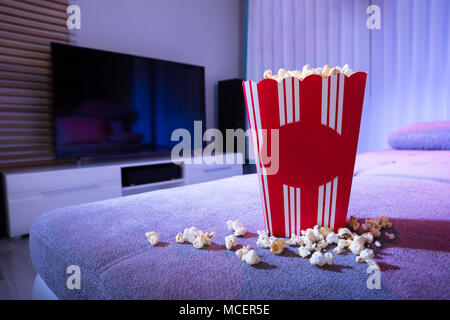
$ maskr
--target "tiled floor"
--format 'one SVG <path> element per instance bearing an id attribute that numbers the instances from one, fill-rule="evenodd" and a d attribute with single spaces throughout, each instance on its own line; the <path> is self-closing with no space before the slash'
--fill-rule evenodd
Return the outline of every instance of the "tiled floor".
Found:
<path id="1" fill-rule="evenodd" d="M 30 299 L 33 282 L 36 273 L 32 265 L 29 253 L 29 237 L 24 237 L 19 239 L 4 238 L 0 238 L 0 300 L 9 299 Z"/>

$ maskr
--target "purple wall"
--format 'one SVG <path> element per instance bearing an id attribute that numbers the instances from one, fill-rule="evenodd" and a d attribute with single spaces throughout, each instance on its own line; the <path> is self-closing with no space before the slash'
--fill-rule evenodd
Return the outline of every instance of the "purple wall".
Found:
<path id="1" fill-rule="evenodd" d="M 81 9 L 81 30 L 72 30 L 71 35 L 73 44 L 86 47 L 113 51 L 204 66 L 206 83 L 206 127 L 217 127 L 217 81 L 232 78 L 243 78 L 244 66 L 244 0 L 145 0 L 71 0 L 71 4 L 79 5 Z"/>

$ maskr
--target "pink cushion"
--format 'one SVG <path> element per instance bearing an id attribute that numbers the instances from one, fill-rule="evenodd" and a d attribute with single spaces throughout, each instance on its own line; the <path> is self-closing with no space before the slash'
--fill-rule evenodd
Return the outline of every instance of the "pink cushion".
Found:
<path id="1" fill-rule="evenodd" d="M 411 149 L 433 150 L 450 150 L 450 121 L 432 121 L 426 122 L 417 123 L 405 126 L 391 133 L 388 138 L 388 144 L 395 149 L 406 149 L 413 150 Z"/>
<path id="2" fill-rule="evenodd" d="M 107 128 L 103 119 L 101 118 L 70 117 L 56 117 L 56 126 L 58 141 L 59 144 L 77 144 L 106 142 L 108 138 L 107 133 Z"/>

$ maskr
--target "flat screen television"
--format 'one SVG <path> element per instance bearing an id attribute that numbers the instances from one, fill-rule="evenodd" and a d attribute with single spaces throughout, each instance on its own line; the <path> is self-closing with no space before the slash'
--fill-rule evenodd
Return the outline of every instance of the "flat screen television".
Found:
<path id="1" fill-rule="evenodd" d="M 178 128 L 184 128 L 190 131 L 193 137 L 194 121 L 205 121 L 205 84 L 204 67 L 74 46 L 64 44 L 52 43 L 51 47 L 56 153 L 57 158 L 91 158 L 129 154 L 146 154 L 170 151 L 177 141 L 171 141 L 171 133 Z"/>

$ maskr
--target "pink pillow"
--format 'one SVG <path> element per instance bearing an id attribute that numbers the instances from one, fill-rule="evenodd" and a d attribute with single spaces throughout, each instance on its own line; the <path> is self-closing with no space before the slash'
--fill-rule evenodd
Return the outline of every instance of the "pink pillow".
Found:
<path id="1" fill-rule="evenodd" d="M 432 121 L 426 122 L 417 123 L 405 126 L 391 133 L 388 138 L 388 144 L 395 149 L 406 149 L 413 150 L 411 149 L 432 150 L 450 150 L 450 121 Z"/>
<path id="2" fill-rule="evenodd" d="M 107 132 L 107 128 L 103 119 L 101 118 L 70 117 L 56 117 L 56 128 L 58 144 L 80 144 L 104 142 L 108 140 Z"/>

